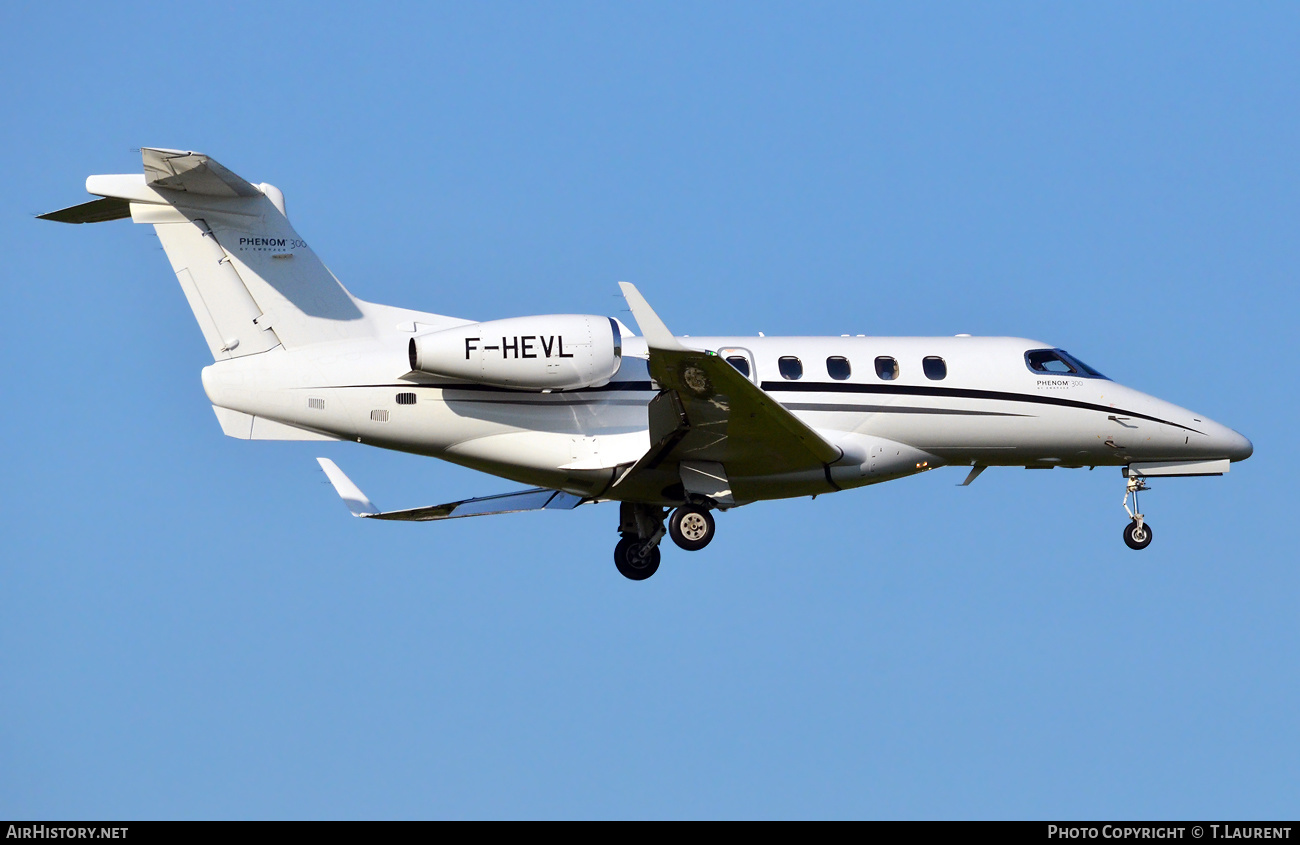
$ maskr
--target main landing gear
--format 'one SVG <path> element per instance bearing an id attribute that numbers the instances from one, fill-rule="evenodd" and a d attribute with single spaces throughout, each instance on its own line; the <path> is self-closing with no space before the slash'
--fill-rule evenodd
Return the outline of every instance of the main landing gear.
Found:
<path id="1" fill-rule="evenodd" d="M 702 549 L 712 540 L 715 532 L 715 522 L 707 506 L 700 504 L 685 504 L 675 509 L 665 524 L 666 509 L 653 505 L 622 503 L 620 507 L 620 538 L 614 553 L 616 567 L 621 574 L 632 580 L 646 580 L 658 570 L 661 554 L 658 546 L 667 533 L 680 548 L 690 551 Z"/>
<path id="2" fill-rule="evenodd" d="M 1128 475 L 1123 505 L 1131 520 L 1130 524 L 1126 526 L 1123 533 L 1124 541 L 1129 548 L 1140 551 L 1150 545 L 1153 537 L 1151 528 L 1145 521 L 1144 515 L 1136 511 L 1138 504 L 1138 492 L 1151 489 L 1146 485 L 1143 477 L 1127 470 Z M 1128 499 L 1133 496 L 1133 508 L 1129 507 Z"/>
<path id="3" fill-rule="evenodd" d="M 669 533 L 674 542 L 681 548 L 688 551 L 696 551 L 702 549 L 710 543 L 715 534 L 715 522 L 708 509 L 698 505 L 684 505 L 674 510 L 669 520 Z"/>
<path id="4" fill-rule="evenodd" d="M 616 545 L 614 554 L 616 567 L 623 576 L 631 580 L 645 580 L 657 571 L 661 556 L 657 541 L 645 541 L 625 536 Z"/>

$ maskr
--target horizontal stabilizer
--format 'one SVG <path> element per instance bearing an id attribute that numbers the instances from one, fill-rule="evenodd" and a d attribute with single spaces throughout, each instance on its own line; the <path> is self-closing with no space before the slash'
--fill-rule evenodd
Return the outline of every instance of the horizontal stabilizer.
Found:
<path id="1" fill-rule="evenodd" d="M 223 197 L 257 197 L 262 193 L 258 188 L 204 154 L 186 151 L 152 148 L 141 148 L 143 163 L 147 183 L 150 187 L 168 189 L 206 196 Z"/>
<path id="2" fill-rule="evenodd" d="M 108 197 L 91 201 L 52 212 L 38 215 L 38 219 L 75 224 L 104 222 L 131 217 L 129 200 L 112 197 Z"/>
<path id="3" fill-rule="evenodd" d="M 582 497 L 551 489 L 537 488 L 506 494 L 471 499 L 433 506 L 386 512 L 381 512 L 349 478 L 330 459 L 318 458 L 319 463 L 338 493 L 354 516 L 401 521 L 428 521 L 548 509 L 568 510 L 576 507 L 583 502 Z"/>

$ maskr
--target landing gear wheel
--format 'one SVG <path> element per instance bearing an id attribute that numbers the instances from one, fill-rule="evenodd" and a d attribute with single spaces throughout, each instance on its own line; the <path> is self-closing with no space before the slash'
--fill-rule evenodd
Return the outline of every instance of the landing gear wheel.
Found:
<path id="1" fill-rule="evenodd" d="M 693 551 L 702 549 L 710 543 L 715 533 L 715 522 L 708 509 L 694 505 L 683 505 L 675 510 L 669 520 L 669 533 L 674 543 L 684 550 Z"/>
<path id="2" fill-rule="evenodd" d="M 644 552 L 645 542 L 625 537 L 618 542 L 615 549 L 614 556 L 617 569 L 626 578 L 636 581 L 644 580 L 652 576 L 658 569 L 661 555 L 657 546 L 650 549 L 648 553 Z"/>
<path id="3" fill-rule="evenodd" d="M 1141 550 L 1149 546 L 1152 540 L 1152 531 L 1148 523 L 1144 522 L 1140 525 L 1134 521 L 1124 528 L 1124 541 L 1129 548 L 1136 550 Z"/>

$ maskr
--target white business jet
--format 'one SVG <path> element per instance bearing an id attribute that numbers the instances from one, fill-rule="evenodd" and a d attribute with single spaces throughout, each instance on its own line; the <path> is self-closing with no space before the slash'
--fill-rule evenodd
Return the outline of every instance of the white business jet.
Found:
<path id="1" fill-rule="evenodd" d="M 657 570 L 664 533 L 685 550 L 703 549 L 715 536 L 714 513 L 760 500 L 819 495 L 908 476 L 946 465 L 969 467 L 967 486 L 987 467 L 1123 467 L 1127 546 L 1141 550 L 1151 543 L 1152 529 L 1137 508 L 1137 494 L 1151 477 L 1219 475 L 1253 453 L 1251 441 L 1217 422 L 1112 381 L 1064 350 L 1033 340 L 1004 337 L 674 337 L 633 284 L 619 283 L 642 336 L 606 315 L 541 315 L 480 322 L 364 302 L 348 293 L 289 223 L 282 192 L 268 184 L 252 185 L 202 153 L 144 148 L 143 174 L 90 176 L 87 191 L 102 198 L 41 216 L 73 224 L 123 219 L 153 225 L 216 362 L 202 370 L 203 385 L 225 434 L 250 440 L 344 440 L 436 457 L 531 486 L 532 490 L 383 513 L 328 459 L 318 461 L 354 516 L 372 519 L 425 521 L 620 501 L 616 568 L 630 580 L 646 579 Z"/>

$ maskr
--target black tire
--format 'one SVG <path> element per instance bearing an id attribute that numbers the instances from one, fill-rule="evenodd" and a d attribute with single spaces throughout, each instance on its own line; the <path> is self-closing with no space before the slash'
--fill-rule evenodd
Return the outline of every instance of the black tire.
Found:
<path id="1" fill-rule="evenodd" d="M 1149 546 L 1152 540 L 1152 531 L 1150 525 L 1144 521 L 1140 532 L 1139 533 L 1137 521 L 1132 521 L 1124 528 L 1124 541 L 1129 548 L 1136 550 L 1141 550 Z"/>
<path id="2" fill-rule="evenodd" d="M 687 551 L 696 551 L 704 548 L 711 542 L 715 533 L 715 522 L 708 509 L 694 505 L 684 505 L 675 509 L 669 520 L 669 534 L 676 545 Z"/>
<path id="3" fill-rule="evenodd" d="M 652 576 L 658 569 L 661 555 L 658 547 L 653 548 L 647 558 L 641 559 L 632 554 L 634 550 L 641 545 L 641 541 L 625 537 L 616 545 L 614 556 L 617 569 L 625 577 L 631 580 L 638 581 L 644 580 Z"/>

